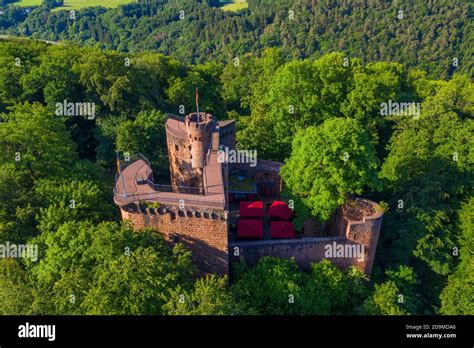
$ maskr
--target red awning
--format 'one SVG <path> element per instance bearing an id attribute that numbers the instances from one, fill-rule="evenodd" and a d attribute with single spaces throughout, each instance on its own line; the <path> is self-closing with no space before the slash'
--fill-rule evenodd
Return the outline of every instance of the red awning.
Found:
<path id="1" fill-rule="evenodd" d="M 268 210 L 268 214 L 273 217 L 275 217 L 283 220 L 287 220 L 292 216 L 293 212 L 288 206 L 285 202 L 278 201 L 274 201 Z"/>
<path id="2" fill-rule="evenodd" d="M 243 201 L 245 202 L 240 202 L 240 217 L 263 217 L 264 215 L 263 202 L 261 201 L 257 201 L 253 202 Z"/>
<path id="3" fill-rule="evenodd" d="M 242 238 L 255 238 L 262 239 L 263 237 L 263 220 L 257 219 L 240 219 L 238 223 L 237 237 Z"/>
<path id="4" fill-rule="evenodd" d="M 271 233 L 271 237 L 272 239 L 279 238 L 295 238 L 295 233 L 292 222 L 280 221 L 272 221 L 270 227 Z"/>

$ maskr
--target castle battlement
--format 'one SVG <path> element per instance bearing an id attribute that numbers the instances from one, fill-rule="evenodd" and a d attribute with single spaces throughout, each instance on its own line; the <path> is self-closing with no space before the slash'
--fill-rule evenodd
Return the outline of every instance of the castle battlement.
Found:
<path id="1" fill-rule="evenodd" d="M 329 236 L 305 236 L 293 239 L 244 241 L 235 239 L 230 227 L 236 224 L 229 203 L 241 196 L 244 189 L 251 197 L 258 196 L 278 198 L 283 185 L 279 173 L 282 163 L 259 160 L 254 168 L 245 163 L 227 164 L 218 162 L 218 148 L 225 147 L 235 150 L 235 121 L 217 121 L 212 115 L 203 112 L 190 114 L 185 117 L 169 115 L 166 122 L 166 134 L 171 177 L 171 185 L 154 185 L 152 168 L 146 159 L 140 155 L 125 163 L 116 181 L 114 200 L 120 209 L 123 220 L 129 221 L 136 230 L 147 228 L 155 229 L 170 243 L 182 243 L 192 251 L 192 259 L 204 273 L 229 274 L 229 264 L 243 258 L 252 265 L 264 256 L 287 258 L 293 257 L 302 268 L 309 268 L 311 263 L 327 259 L 342 268 L 355 266 L 370 276 L 380 231 L 383 214 L 377 203 L 361 198 L 350 199 L 335 213 Z M 364 256 L 356 258 L 352 255 L 341 257 L 336 253 L 328 255 L 328 248 L 335 248 L 349 251 L 358 249 Z M 239 177 L 244 176 L 254 181 L 248 188 L 244 181 L 234 181 L 237 187 L 232 187 L 230 171 L 236 171 Z"/>
<path id="2" fill-rule="evenodd" d="M 335 224 L 331 226 L 332 235 L 323 237 L 305 237 L 296 239 L 245 241 L 234 241 L 229 243 L 230 262 L 234 262 L 242 257 L 250 264 L 255 264 L 262 256 L 270 256 L 280 258 L 294 258 L 298 265 L 304 269 L 309 270 L 312 263 L 327 259 L 339 267 L 344 268 L 354 266 L 368 275 L 371 274 L 383 216 L 381 208 L 377 203 L 361 198 L 354 198 L 339 208 L 336 214 Z M 348 248 L 352 250 L 359 246 L 365 256 L 361 259 L 352 255 L 340 257 L 336 255 L 327 256 L 328 248 L 333 246 L 333 242 L 342 249 Z"/>

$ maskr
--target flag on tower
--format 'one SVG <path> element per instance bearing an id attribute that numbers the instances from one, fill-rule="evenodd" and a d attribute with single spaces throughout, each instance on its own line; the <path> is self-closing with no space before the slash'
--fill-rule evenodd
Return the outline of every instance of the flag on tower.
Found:
<path id="1" fill-rule="evenodd" d="M 120 152 L 116 151 L 116 162 L 118 174 L 121 175 L 121 166 L 120 162 L 119 153 Z"/>

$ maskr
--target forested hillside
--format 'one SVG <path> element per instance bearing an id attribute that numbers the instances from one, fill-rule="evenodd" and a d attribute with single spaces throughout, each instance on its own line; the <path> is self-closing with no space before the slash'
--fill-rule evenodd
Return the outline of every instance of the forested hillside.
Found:
<path id="1" fill-rule="evenodd" d="M 249 8 L 238 12 L 225 12 L 218 8 L 218 0 L 150 0 L 125 5 L 115 9 L 91 8 L 76 10 L 73 15 L 67 11 L 52 11 L 46 5 L 26 14 L 24 9 L 9 5 L 0 17 L 0 28 L 3 33 L 52 40 L 67 40 L 82 44 L 133 52 L 145 50 L 151 50 L 169 55 L 188 63 L 202 63 L 214 58 L 225 63 L 248 53 L 259 56 L 267 47 L 281 47 L 286 57 L 294 58 L 318 57 L 331 51 L 342 51 L 352 58 L 362 58 L 365 62 L 374 61 L 400 62 L 409 67 L 418 67 L 428 72 L 429 77 L 446 78 L 458 70 L 472 76 L 474 72 L 472 57 L 474 53 L 473 6 L 471 1 L 457 0 L 426 1 L 422 0 L 400 0 L 396 1 L 364 0 L 335 2 L 331 0 L 249 0 Z"/>
<path id="2" fill-rule="evenodd" d="M 156 52 L 124 53 L 68 44 L 56 46 L 30 40 L 2 40 L 0 49 L 0 242 L 38 244 L 39 260 L 0 259 L 0 314 L 420 314 L 474 314 L 473 200 L 472 195 L 474 155 L 472 144 L 474 105 L 474 85 L 468 74 L 455 73 L 448 79 L 431 79 L 424 70 L 393 62 L 364 62 L 345 53 L 335 52 L 311 59 L 293 58 L 283 49 L 264 49 L 259 57 L 248 54 L 235 61 L 188 64 Z M 112 201 L 115 152 L 141 152 L 152 162 L 156 175 L 166 177 L 168 168 L 163 123 L 166 111 L 177 113 L 181 104 L 187 112 L 194 111 L 195 86 L 199 87 L 200 106 L 220 119 L 237 119 L 239 148 L 257 149 L 260 158 L 286 161 L 281 173 L 287 183 L 287 194 L 296 200 L 295 212 L 300 216 L 313 215 L 324 221 L 347 194 L 362 195 L 382 203 L 386 210 L 371 281 L 354 268 L 343 272 L 326 261 L 313 265 L 311 272 L 300 272 L 293 260 L 262 259 L 253 269 L 241 264 L 233 270 L 231 286 L 225 278 L 209 277 L 199 278 L 186 250 L 179 245 L 171 250 L 155 232 L 134 233 L 127 224 L 121 224 Z M 55 105 L 65 100 L 91 102 L 96 104 L 95 118 L 55 115 Z M 420 113 L 381 113 L 381 105 L 390 101 L 420 103 Z M 343 160 L 344 152 L 350 153 L 350 162 Z M 294 303 L 288 303 L 288 293 L 295 296 Z"/>

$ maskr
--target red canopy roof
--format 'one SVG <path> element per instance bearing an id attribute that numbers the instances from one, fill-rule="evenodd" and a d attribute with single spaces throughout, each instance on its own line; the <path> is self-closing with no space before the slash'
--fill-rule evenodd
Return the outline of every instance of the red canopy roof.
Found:
<path id="1" fill-rule="evenodd" d="M 288 206 L 285 202 L 278 201 L 274 201 L 268 210 L 268 213 L 270 216 L 285 220 L 289 219 L 293 213 L 293 212 Z"/>
<path id="2" fill-rule="evenodd" d="M 262 201 L 258 201 L 252 202 L 244 201 L 246 202 L 240 202 L 240 217 L 263 217 L 264 215 L 263 203 Z"/>
<path id="3" fill-rule="evenodd" d="M 270 227 L 271 233 L 271 237 L 272 239 L 277 238 L 295 238 L 295 233 L 292 222 L 282 221 L 272 221 Z"/>
<path id="4" fill-rule="evenodd" d="M 240 219 L 238 223 L 237 237 L 242 238 L 257 238 L 262 239 L 263 237 L 263 220 L 257 219 Z"/>

